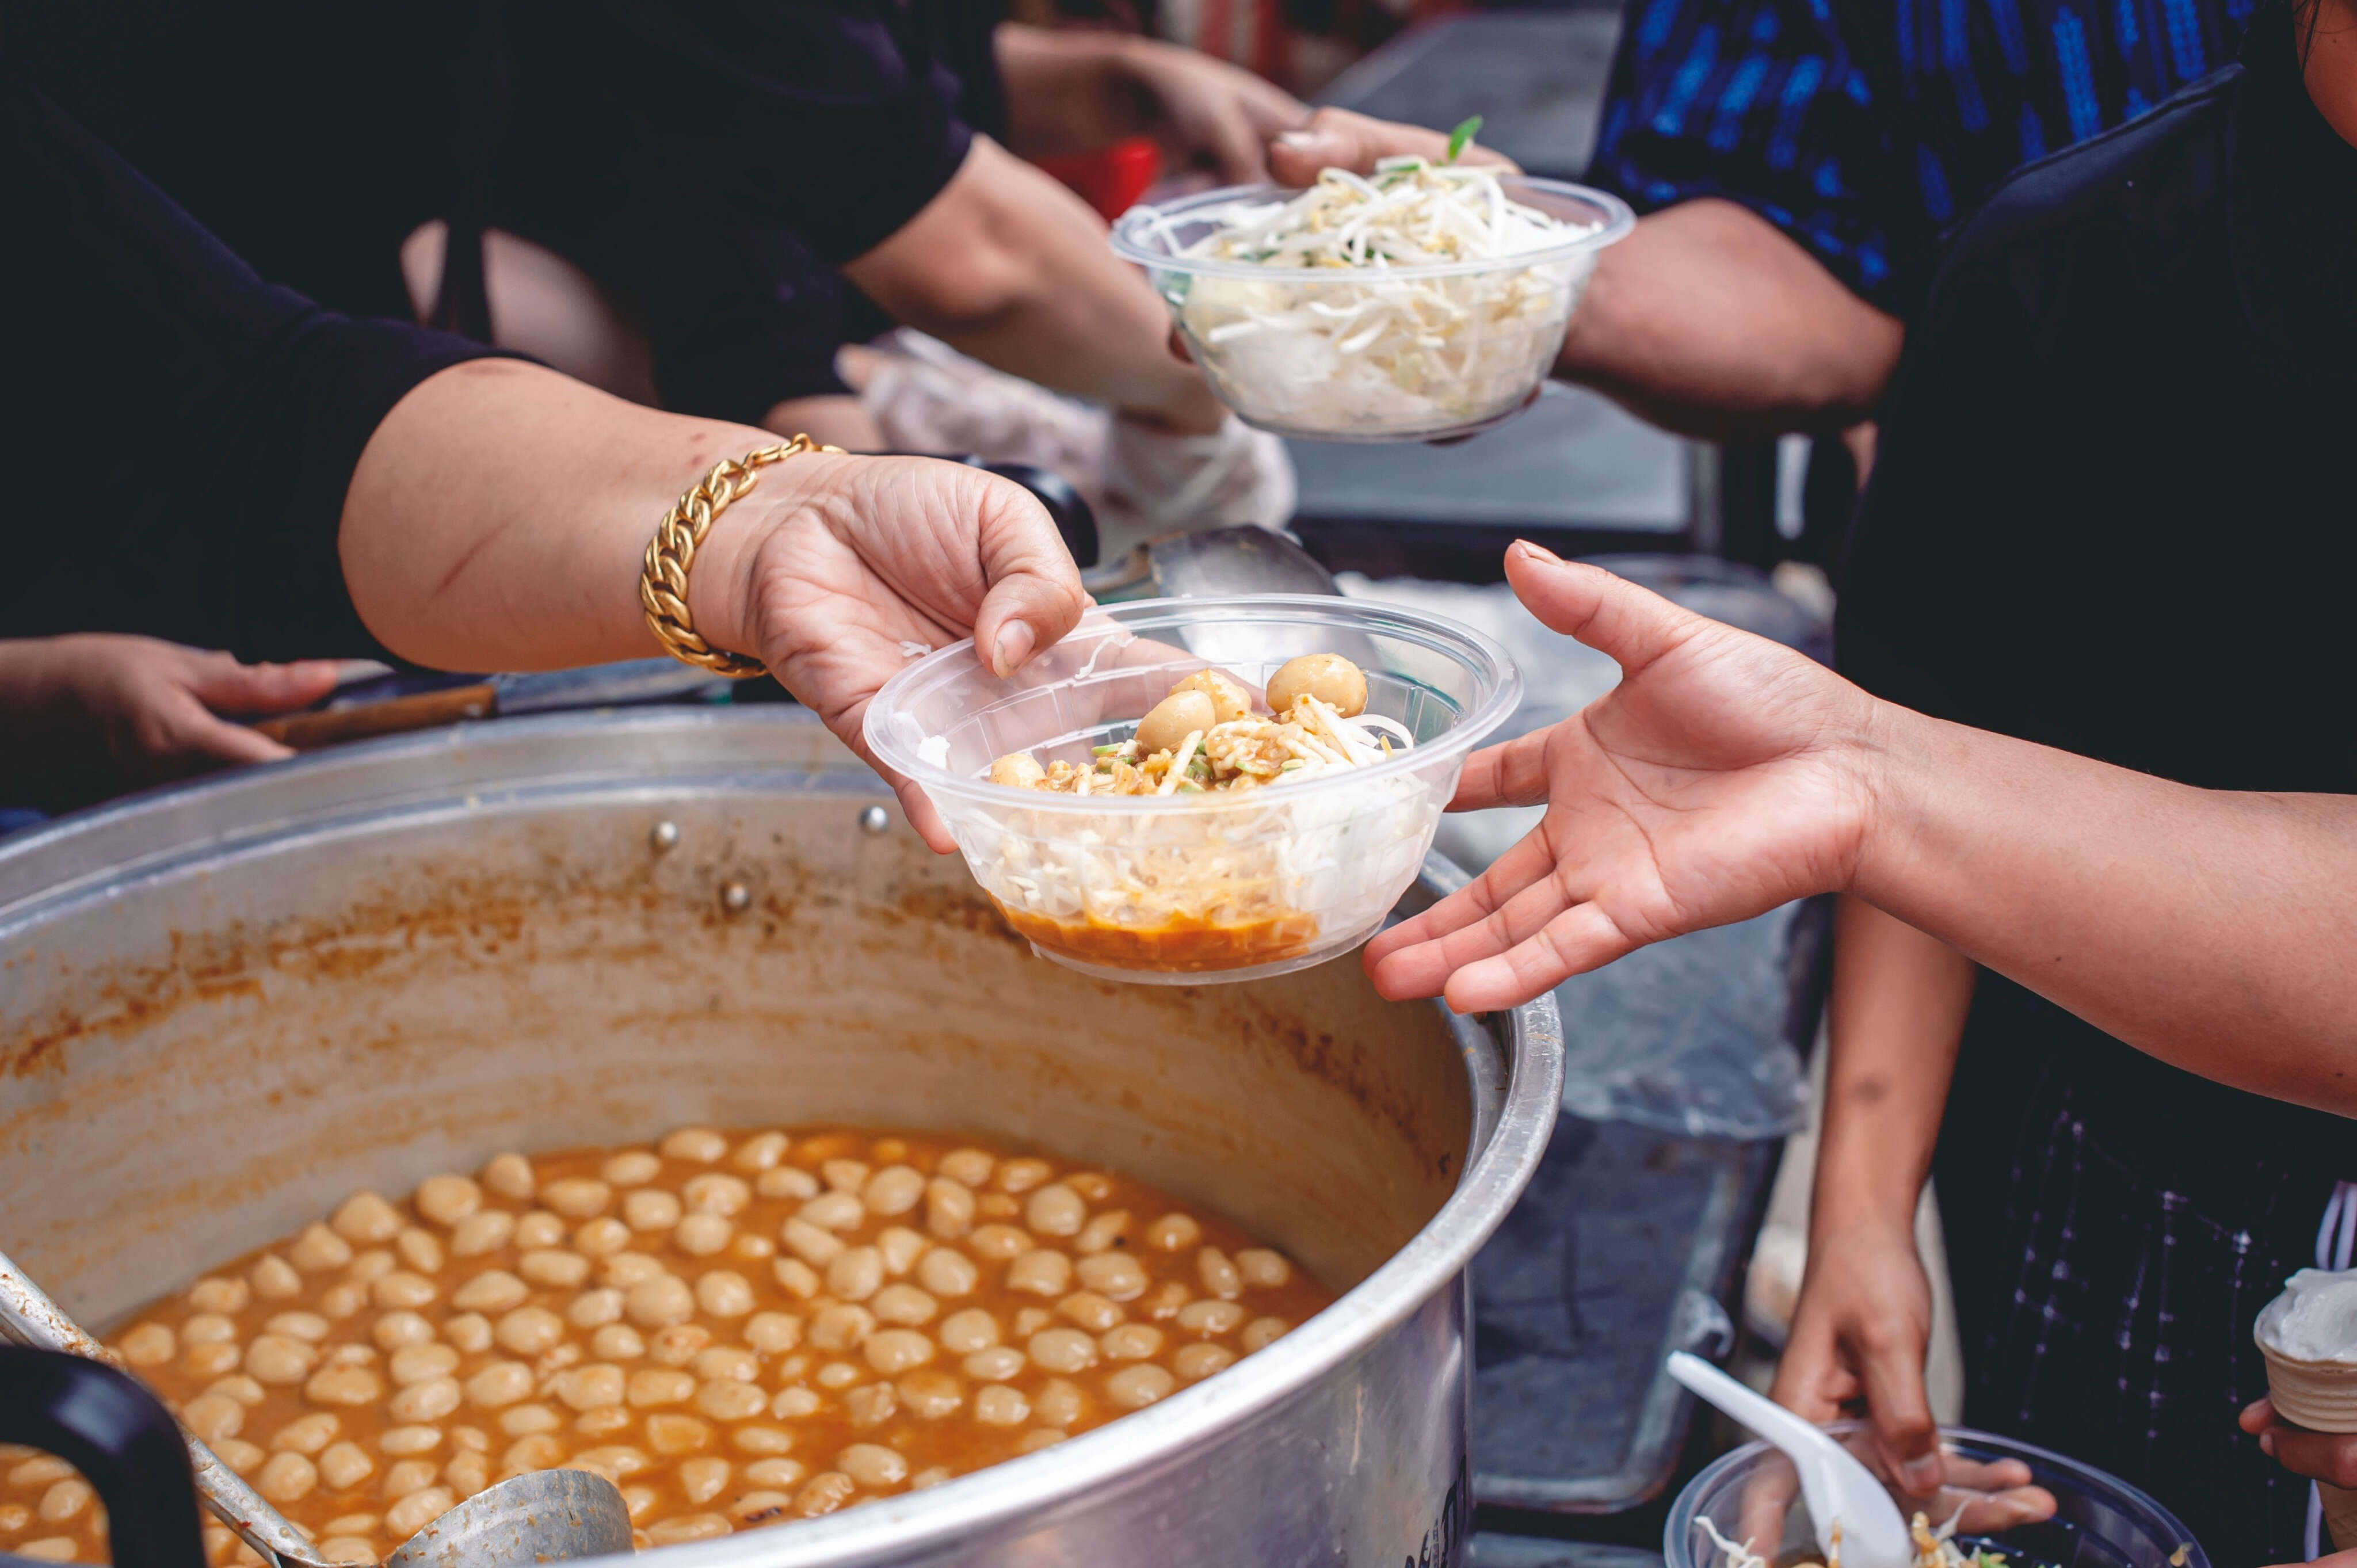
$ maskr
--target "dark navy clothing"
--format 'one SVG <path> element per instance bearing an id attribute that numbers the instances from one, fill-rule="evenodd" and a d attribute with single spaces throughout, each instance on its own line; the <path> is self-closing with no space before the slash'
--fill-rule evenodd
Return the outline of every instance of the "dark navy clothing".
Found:
<path id="1" fill-rule="evenodd" d="M 845 314 L 863 320 L 833 269 L 890 235 L 936 196 L 963 163 L 974 131 L 1004 117 L 987 60 L 989 6 L 851 0 L 441 0 L 320 6 L 279 0 L 191 5 L 173 0 L 4 0 L 0 28 L 30 77 L 265 274 L 343 311 L 405 317 L 411 308 L 397 264 L 400 241 L 426 220 L 451 216 L 471 177 L 481 179 L 480 220 L 556 250 L 590 273 L 650 335 L 665 405 L 698 413 L 755 421 L 778 398 L 834 388 L 831 360 Z"/>
<path id="2" fill-rule="evenodd" d="M 957 111 L 962 86 L 913 9 L 868 0 L 506 0 L 504 59 L 511 102 L 500 162 L 500 201 L 527 220 L 570 227 L 598 217 L 602 201 L 639 215 L 630 241 L 658 253 L 746 228 L 790 228 L 818 259 L 834 265 L 873 248 L 931 201 L 963 161 L 973 131 Z"/>
<path id="3" fill-rule="evenodd" d="M 866 341 L 890 328 L 893 321 L 832 263 L 841 260 L 793 225 L 769 223 L 722 229 L 696 245 L 680 245 L 644 202 L 598 214 L 599 231 L 575 242 L 608 284 L 632 303 L 652 345 L 657 388 L 664 406 L 694 414 L 759 424 L 772 405 L 788 399 L 849 392 L 834 367 L 836 349 L 844 343 Z M 992 0 L 913 0 L 893 13 L 909 55 L 923 59 L 945 91 L 959 135 L 942 147 L 962 156 L 974 132 L 1004 139 L 1006 109 L 991 38 L 1005 8 Z M 929 199 L 955 169 L 952 164 L 920 181 Z"/>
<path id="4" fill-rule="evenodd" d="M 10 241 L 0 248 L 0 362 L 16 394 L 0 426 L 0 467 L 12 487 L 5 537 L 11 566 L 0 585 L 0 637 L 105 630 L 145 633 L 257 658 L 383 654 L 353 609 L 338 557 L 338 528 L 348 484 L 369 437 L 395 403 L 426 377 L 487 352 L 468 342 L 400 322 L 351 319 L 268 283 L 126 165 L 0 64 L 0 202 Z"/>
<path id="5" fill-rule="evenodd" d="M 1749 207 L 1788 232 L 1861 296 L 1905 318 L 1928 287 L 1943 231 L 1967 214 L 2014 168 L 2142 114 L 2171 93 L 2234 59 L 2253 0 L 1632 0 L 1588 177 L 1622 193 L 1642 211 L 1700 197 L 1721 197 Z"/>
<path id="6" fill-rule="evenodd" d="M 1932 714 L 2209 789 L 2357 792 L 2348 605 L 2357 584 L 2357 491 L 2350 468 L 2357 381 L 2357 156 L 2312 107 L 2299 81 L 2287 11 L 2271 5 L 2254 20 L 2246 57 L 2127 125 L 2017 173 L 1961 231 L 1910 332 L 1842 582 L 1836 639 L 1840 668 L 1877 693 Z M 2251 1323 L 2290 1270 L 2310 1263 L 2318 1221 L 2338 1179 L 2357 1175 L 2357 1122 L 2220 1087 L 2147 1058 L 2018 987 L 1983 975 L 1970 1016 L 1935 1165 L 1963 1330 L 1970 1423 L 2018 1433 L 2142 1484 L 2181 1515 L 2222 1566 L 2297 1559 L 2307 1490 L 2234 1429 L 2238 1407 L 2266 1391 Z"/>

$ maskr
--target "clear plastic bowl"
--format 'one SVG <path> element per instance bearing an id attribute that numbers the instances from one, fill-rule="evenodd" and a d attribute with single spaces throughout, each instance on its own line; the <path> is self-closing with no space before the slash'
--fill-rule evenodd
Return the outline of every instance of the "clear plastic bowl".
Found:
<path id="1" fill-rule="evenodd" d="M 2043 1563 L 2066 1568 L 2210 1568 L 2206 1553 L 2166 1508 L 2127 1482 L 2033 1444 L 1968 1429 L 1944 1428 L 1941 1437 L 1945 1450 L 1975 1460 L 2018 1459 L 2029 1465 L 2034 1482 L 2055 1496 L 2059 1511 L 2049 1520 L 1973 1539 L 1991 1541 L 2019 1568 Z M 1705 1519 L 1731 1541 L 1743 1541 L 1746 1502 L 1755 1487 L 1793 1497 L 1780 1541 L 1750 1544 L 1773 1564 L 1821 1560 L 1806 1506 L 1796 1499 L 1797 1485 L 1790 1461 L 1765 1443 L 1754 1442 L 1721 1456 L 1695 1477 L 1673 1502 L 1664 1527 L 1663 1552 L 1668 1568 L 1723 1568 L 1723 1557 L 1696 1521 Z M 1868 1442 L 1862 1423 L 1850 1422 L 1827 1429 L 1863 1456 Z M 1893 1492 L 1904 1515 L 1921 1506 Z"/>
<path id="2" fill-rule="evenodd" d="M 1182 254 L 1221 227 L 1220 212 L 1238 203 L 1277 203 L 1300 193 L 1275 186 L 1232 187 L 1128 211 L 1113 227 L 1116 252 L 1143 267 L 1217 394 L 1248 424 L 1287 436 L 1340 442 L 1427 440 L 1471 434 L 1512 416 L 1533 399 L 1555 360 L 1566 326 L 1603 248 L 1625 237 L 1635 222 L 1628 205 L 1608 193 L 1558 181 L 1511 175 L 1501 179 L 1509 199 L 1584 227 L 1558 246 L 1507 258 L 1376 269 L 1284 268 Z M 1332 325 L 1332 317 L 1363 302 L 1370 294 L 1435 295 L 1463 314 L 1443 348 L 1412 350 L 1385 364 L 1343 349 L 1351 328 Z M 1331 307 L 1317 326 L 1273 326 L 1266 318 L 1284 312 L 1316 314 L 1315 307 Z"/>
<path id="3" fill-rule="evenodd" d="M 1246 596 L 1217 598 L 1144 600 L 1092 612 L 1076 630 L 1006 681 L 992 675 L 967 642 L 932 653 L 895 675 L 869 705 L 864 733 L 880 761 L 920 783 L 945 820 L 975 877 L 1016 929 L 1045 957 L 1102 978 L 1174 984 L 1252 979 L 1308 967 L 1358 945 L 1372 933 L 1417 874 L 1469 752 L 1515 710 L 1522 678 L 1498 643 L 1453 621 L 1413 610 L 1329 596 Z M 1242 791 L 1152 797 L 1078 797 L 988 783 L 990 763 L 1009 752 L 1086 764 L 1092 746 L 1117 742 L 1186 674 L 1215 666 L 1259 691 L 1285 661 L 1317 651 L 1339 653 L 1359 663 L 1368 678 L 1367 711 L 1401 723 L 1416 741 L 1384 764 Z"/>

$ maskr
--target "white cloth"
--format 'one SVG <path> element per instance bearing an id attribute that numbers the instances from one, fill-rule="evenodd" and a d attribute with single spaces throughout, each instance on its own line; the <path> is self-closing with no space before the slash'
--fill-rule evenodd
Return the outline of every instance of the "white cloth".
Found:
<path id="1" fill-rule="evenodd" d="M 879 425 L 890 451 L 979 456 L 987 461 L 1028 464 L 1060 474 L 1095 507 L 1102 501 L 1108 419 L 1104 412 L 985 365 L 922 333 L 902 328 L 867 346 L 866 383 L 858 389 L 863 405 Z"/>
<path id="2" fill-rule="evenodd" d="M 1140 542 L 1160 535 L 1241 525 L 1280 528 L 1291 516 L 1296 495 L 1293 469 L 1281 440 L 1229 418 L 1220 431 L 1201 437 L 1168 435 L 990 368 L 927 336 L 903 328 L 872 344 L 861 399 L 892 450 L 978 456 L 989 461 L 1025 463 L 1058 473 L 1089 501 L 1098 519 L 1101 564 L 1117 562 Z"/>
<path id="3" fill-rule="evenodd" d="M 1231 414 L 1217 432 L 1199 437 L 1167 434 L 1119 417 L 1112 422 L 1104 474 L 1105 497 L 1098 514 L 1102 563 L 1114 563 L 1144 541 L 1163 535 L 1236 526 L 1281 527 L 1291 518 L 1297 493 L 1294 472 L 1281 439 L 1251 428 Z"/>

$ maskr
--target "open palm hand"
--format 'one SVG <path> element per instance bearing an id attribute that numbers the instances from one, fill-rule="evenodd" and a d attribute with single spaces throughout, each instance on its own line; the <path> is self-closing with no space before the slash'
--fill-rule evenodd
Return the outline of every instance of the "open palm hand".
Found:
<path id="1" fill-rule="evenodd" d="M 1515 545 L 1507 571 L 1520 598 L 1544 623 L 1612 656 L 1623 668 L 1620 685 L 1575 717 L 1472 757 L 1450 810 L 1547 802 L 1538 827 L 1471 885 L 1372 942 L 1364 961 L 1380 992 L 1390 997 L 1443 994 L 1458 1012 L 1512 1006 L 1642 945 L 1757 915 L 1792 898 L 1847 884 L 1869 816 L 1871 698 L 1799 653 L 1686 611 L 1599 568 L 1563 562 L 1533 545 Z"/>

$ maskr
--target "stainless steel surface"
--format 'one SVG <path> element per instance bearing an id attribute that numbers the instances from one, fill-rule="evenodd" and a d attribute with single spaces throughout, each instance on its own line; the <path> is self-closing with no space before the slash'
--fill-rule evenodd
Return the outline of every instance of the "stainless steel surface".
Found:
<path id="1" fill-rule="evenodd" d="M 665 656 L 544 672 L 478 676 L 402 673 L 371 661 L 351 661 L 349 676 L 322 706 L 323 711 L 343 712 L 452 685 L 481 682 L 493 686 L 497 712 L 506 717 L 543 712 L 683 700 L 701 694 L 717 697 L 732 684 L 726 680 Z"/>
<path id="2" fill-rule="evenodd" d="M 101 1328 L 214 1262 L 299 1227 L 361 1184 L 393 1191 L 503 1149 L 639 1141 L 681 1122 L 890 1123 L 974 1130 L 1107 1164 L 1238 1219 L 1343 1294 L 1336 1305 L 1230 1371 L 1070 1443 L 940 1487 L 804 1523 L 662 1550 L 676 1564 L 846 1565 L 1462 1563 L 1469 1534 L 1467 1262 L 1512 1204 L 1544 1147 L 1560 1092 L 1561 1040 L 1550 1004 L 1472 1021 L 1379 1000 L 1348 960 L 1268 982 L 1198 990 L 1109 985 L 1038 961 L 994 918 L 958 864 L 929 854 L 897 816 L 882 836 L 845 830 L 889 793 L 818 727 L 790 709 L 576 714 L 465 726 L 354 746 L 156 795 L 23 835 L 0 849 L 0 1173 L 9 1247 Z M 1429 900 L 1462 879 L 1436 859 L 1413 899 Z M 715 890 L 731 879 L 748 889 L 747 910 L 726 915 Z M 648 834 L 665 820 L 681 830 L 677 849 L 652 854 Z"/>
<path id="3" fill-rule="evenodd" d="M 1160 596 L 1196 598 L 1243 594 L 1339 594 L 1330 573 L 1287 534 L 1260 528 L 1238 527 L 1165 537 L 1150 542 L 1147 547 L 1156 591 Z"/>
<path id="4" fill-rule="evenodd" d="M 1152 597 L 1205 597 L 1253 593 L 1339 594 L 1332 575 L 1289 534 L 1260 528 L 1242 526 L 1162 536 L 1138 546 L 1121 560 L 1083 572 L 1083 585 L 1102 604 Z"/>
<path id="5" fill-rule="evenodd" d="M 1447 446 L 1415 445 L 1351 446 L 1304 442 L 1288 444 L 1300 480 L 1295 529 L 1340 569 L 1364 569 L 1375 575 L 1438 575 L 1410 558 L 1382 571 L 1332 555 L 1326 542 L 1340 526 L 1406 539 L 1419 555 L 1453 533 L 1512 536 L 1516 530 L 1614 541 L 1579 546 L 1583 554 L 1604 549 L 1675 548 L 1694 518 L 1694 498 L 1685 442 L 1643 423 L 1592 390 L 1550 381 L 1544 395 L 1518 419 L 1491 431 Z"/>
<path id="6" fill-rule="evenodd" d="M 386 1560 L 385 1568 L 510 1568 L 554 1561 L 630 1552 L 633 1549 L 632 1527 L 620 1491 L 612 1482 L 585 1471 L 559 1469 L 516 1477 L 477 1495 L 426 1525 Z"/>
<path id="7" fill-rule="evenodd" d="M 667 657 L 619 662 L 566 671 L 491 676 L 498 693 L 499 713 L 509 716 L 559 710 L 679 700 L 699 693 L 725 693 L 729 682 L 705 671 Z"/>
<path id="8" fill-rule="evenodd" d="M 259 1552 L 287 1568 L 322 1568 L 323 1563 L 302 1534 L 232 1471 L 200 1439 L 182 1430 L 196 1485 L 207 1508 Z M 94 1359 L 106 1359 L 103 1350 L 37 1283 L 8 1257 L 0 1253 L 0 1329 L 21 1344 Z"/>

